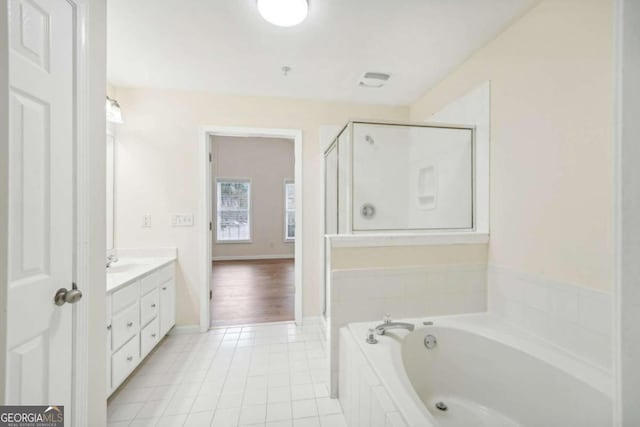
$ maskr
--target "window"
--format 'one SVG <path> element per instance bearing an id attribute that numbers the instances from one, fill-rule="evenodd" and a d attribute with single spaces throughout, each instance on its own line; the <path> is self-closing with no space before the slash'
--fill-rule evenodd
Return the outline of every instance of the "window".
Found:
<path id="1" fill-rule="evenodd" d="M 251 185 L 249 179 L 219 179 L 217 182 L 217 227 L 216 231 L 217 241 L 223 242 L 227 241 L 234 242 L 251 240 L 250 189 Z"/>
<path id="2" fill-rule="evenodd" d="M 296 207 L 295 194 L 295 184 L 291 181 L 286 181 L 285 186 L 285 240 L 290 241 L 295 240 L 295 211 Z"/>

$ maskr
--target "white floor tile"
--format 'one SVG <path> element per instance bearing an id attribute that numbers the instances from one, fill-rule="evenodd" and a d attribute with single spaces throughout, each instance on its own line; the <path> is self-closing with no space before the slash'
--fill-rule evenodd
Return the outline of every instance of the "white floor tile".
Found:
<path id="1" fill-rule="evenodd" d="M 314 391 L 314 386 L 311 384 L 305 384 L 303 385 L 293 385 L 291 388 L 291 394 L 292 400 L 298 400 L 309 399 L 317 397 Z"/>
<path id="2" fill-rule="evenodd" d="M 240 408 L 242 401 L 243 393 L 239 392 L 230 392 L 228 393 L 223 393 L 221 394 L 217 404 L 217 408 L 221 409 L 234 408 Z"/>
<path id="3" fill-rule="evenodd" d="M 319 383 L 321 384 L 314 384 L 314 389 L 315 397 L 318 398 L 329 397 L 329 388 L 328 384 L 324 383 Z"/>
<path id="4" fill-rule="evenodd" d="M 188 397 L 193 397 L 198 395 L 202 386 L 202 382 L 196 382 L 188 381 L 190 382 L 185 382 L 181 384 L 176 387 L 175 396 Z"/>
<path id="5" fill-rule="evenodd" d="M 152 401 L 163 400 L 167 400 L 171 398 L 175 392 L 175 388 L 168 385 L 163 386 L 158 386 L 152 389 L 149 395 L 149 400 Z"/>
<path id="6" fill-rule="evenodd" d="M 241 378 L 243 379 L 236 378 L 238 379 L 228 379 L 224 384 L 223 389 L 223 393 L 236 392 L 243 392 L 245 388 L 246 380 L 247 379 Z"/>
<path id="7" fill-rule="evenodd" d="M 192 407 L 195 400 L 195 396 L 187 397 L 182 397 L 176 394 L 172 400 L 168 404 L 162 416 L 170 416 L 184 414 L 188 414 L 191 410 Z"/>
<path id="8" fill-rule="evenodd" d="M 158 427 L 176 427 L 183 426 L 187 418 L 187 414 L 179 414 L 177 415 L 171 415 L 169 416 L 165 415 L 161 417 L 156 425 Z"/>
<path id="9" fill-rule="evenodd" d="M 194 413 L 197 412 L 203 412 L 212 411 L 216 409 L 219 397 L 219 393 L 211 393 L 209 394 L 200 394 L 196 397 L 190 412 Z"/>
<path id="10" fill-rule="evenodd" d="M 348 427 L 342 414 L 336 414 L 334 415 L 324 416 L 320 418 L 320 423 L 321 427 Z"/>
<path id="11" fill-rule="evenodd" d="M 142 408 L 145 405 L 142 403 L 133 403 L 129 404 L 125 404 L 115 405 L 111 408 L 109 408 L 108 417 L 108 421 L 111 422 L 125 421 L 134 419 L 137 414 Z"/>
<path id="12" fill-rule="evenodd" d="M 214 411 L 210 411 L 206 412 L 201 412 L 193 413 L 189 414 L 184 425 L 186 427 L 209 427 L 211 424 L 214 415 Z"/>
<path id="13" fill-rule="evenodd" d="M 143 403 L 149 400 L 150 396 L 154 389 L 153 387 L 131 388 L 125 387 L 112 399 L 112 403 L 116 405 L 120 404 Z"/>
<path id="14" fill-rule="evenodd" d="M 229 409 L 218 409 L 215 413 L 212 422 L 211 427 L 236 427 L 239 419 L 240 409 L 238 408 L 231 408 Z"/>
<path id="15" fill-rule="evenodd" d="M 291 401 L 291 391 L 290 387 L 287 386 L 283 387 L 279 387 L 269 388 L 267 394 L 267 400 L 269 403 L 286 402 Z"/>
<path id="16" fill-rule="evenodd" d="M 318 417 L 318 412 L 317 407 L 315 399 L 309 399 L 305 400 L 292 401 L 292 414 L 294 419 L 299 418 Z"/>
<path id="17" fill-rule="evenodd" d="M 136 419 L 143 419 L 158 418 L 163 414 L 169 403 L 169 400 L 163 400 L 161 401 L 150 401 L 144 404 L 142 408 L 136 416 Z"/>
<path id="18" fill-rule="evenodd" d="M 293 427 L 320 427 L 320 419 L 316 417 L 311 418 L 295 419 L 293 421 Z"/>
<path id="19" fill-rule="evenodd" d="M 167 426 L 227 426 L 250 425 L 266 427 L 339 427 L 345 424 L 338 401 L 328 398 L 328 357 L 321 322 L 296 327 L 292 324 L 266 325 L 216 329 L 203 334 L 169 336 L 144 363 L 108 406 L 108 423 L 114 427 L 134 426 L 139 427 L 158 425 Z"/>
<path id="20" fill-rule="evenodd" d="M 270 422 L 265 424 L 265 427 L 292 427 L 292 425 L 293 425 L 291 420 L 286 420 L 284 421 L 278 421 Z"/>
<path id="21" fill-rule="evenodd" d="M 159 419 L 159 417 L 154 418 L 134 419 L 129 425 L 129 427 L 153 427 L 158 423 Z"/>
<path id="22" fill-rule="evenodd" d="M 269 388 L 276 387 L 289 386 L 290 384 L 290 377 L 288 374 L 282 373 L 276 373 L 274 374 L 270 374 L 268 380 L 268 384 Z"/>
<path id="23" fill-rule="evenodd" d="M 223 381 L 221 380 L 216 381 L 214 380 L 215 381 L 210 381 L 204 382 L 201 389 L 200 390 L 200 394 L 210 394 L 214 393 L 217 394 L 221 394 L 223 389 Z"/>
<path id="24" fill-rule="evenodd" d="M 267 422 L 287 420 L 292 419 L 292 413 L 291 402 L 283 402 L 279 403 L 269 403 L 267 406 L 267 416 L 266 418 Z"/>
<path id="25" fill-rule="evenodd" d="M 322 416 L 326 415 L 341 414 L 342 412 L 338 399 L 332 399 L 327 397 L 325 398 L 320 398 L 316 400 L 319 415 Z"/>
<path id="26" fill-rule="evenodd" d="M 260 388 L 256 389 L 247 388 L 245 392 L 244 397 L 242 402 L 242 406 L 263 405 L 267 403 L 267 389 Z"/>
<path id="27" fill-rule="evenodd" d="M 266 419 L 266 405 L 258 405 L 254 406 L 246 406 L 242 407 L 240 414 L 239 423 L 241 426 L 257 424 L 264 424 Z"/>
<path id="28" fill-rule="evenodd" d="M 250 376 L 247 378 L 246 387 L 247 390 L 262 388 L 267 388 L 268 382 L 268 376 L 266 375 L 259 375 L 255 376 Z"/>

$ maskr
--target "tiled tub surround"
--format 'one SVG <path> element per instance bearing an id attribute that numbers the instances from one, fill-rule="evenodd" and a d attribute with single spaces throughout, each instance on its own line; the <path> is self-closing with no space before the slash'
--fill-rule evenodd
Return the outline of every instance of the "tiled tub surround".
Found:
<path id="1" fill-rule="evenodd" d="M 548 280 L 534 275 L 517 272 L 508 269 L 490 266 L 488 272 L 488 311 L 506 321 L 567 350 L 584 359 L 611 372 L 612 366 L 612 294 L 572 284 Z"/>
<path id="2" fill-rule="evenodd" d="M 337 396 L 339 355 L 339 329 L 353 322 L 369 321 L 377 319 L 381 322 L 385 314 L 390 314 L 394 319 L 399 318 L 480 312 L 486 311 L 486 265 L 442 265 L 438 266 L 371 269 L 334 270 L 331 274 L 328 296 L 328 306 L 329 336 L 331 367 L 331 396 Z"/>
<path id="3" fill-rule="evenodd" d="M 368 329 L 376 325 L 371 322 L 350 324 L 340 330 L 340 401 L 349 427 L 384 426 L 441 427 L 494 426 L 581 426 L 604 427 L 612 424 L 611 375 L 566 351 L 488 313 L 473 314 L 401 320 L 415 325 L 415 331 L 393 330 L 382 336 L 378 336 L 376 345 L 365 342 Z M 426 349 L 423 340 L 429 333 L 437 338 L 436 346 Z M 448 407 L 447 412 L 436 409 L 437 402 L 444 402 Z"/>
<path id="4" fill-rule="evenodd" d="M 328 383 L 328 364 L 324 323 L 319 320 L 306 319 L 301 326 L 285 323 L 213 329 L 203 334 L 170 334 L 132 375 L 129 381 L 110 399 L 108 407 L 109 427 L 138 426 L 210 426 L 317 427 L 339 427 L 345 425 L 339 401 L 329 398 Z"/>

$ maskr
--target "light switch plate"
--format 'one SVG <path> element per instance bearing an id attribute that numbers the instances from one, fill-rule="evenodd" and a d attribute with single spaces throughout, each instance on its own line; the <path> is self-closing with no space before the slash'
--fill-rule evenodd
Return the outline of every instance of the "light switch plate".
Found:
<path id="1" fill-rule="evenodd" d="M 151 226 L 151 215 L 149 214 L 144 214 L 143 216 L 142 227 L 145 228 L 150 228 Z"/>
<path id="2" fill-rule="evenodd" d="M 172 217 L 172 226 L 177 227 L 192 227 L 194 224 L 194 218 L 193 214 L 174 214 Z"/>

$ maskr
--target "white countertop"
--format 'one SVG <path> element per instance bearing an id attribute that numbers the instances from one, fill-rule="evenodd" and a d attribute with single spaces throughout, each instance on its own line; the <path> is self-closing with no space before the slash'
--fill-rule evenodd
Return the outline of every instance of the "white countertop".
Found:
<path id="1" fill-rule="evenodd" d="M 176 256 L 165 256 L 163 257 L 131 257 L 121 258 L 106 269 L 107 281 L 106 293 L 110 293 L 148 273 L 172 262 L 176 260 Z"/>

